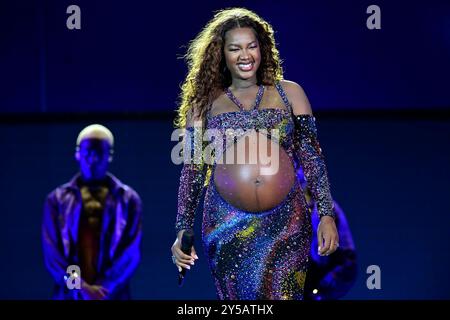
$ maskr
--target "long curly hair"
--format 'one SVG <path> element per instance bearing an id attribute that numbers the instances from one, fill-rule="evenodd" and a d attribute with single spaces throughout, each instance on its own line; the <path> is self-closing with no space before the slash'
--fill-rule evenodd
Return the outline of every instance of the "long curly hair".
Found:
<path id="1" fill-rule="evenodd" d="M 188 116 L 203 119 L 209 104 L 220 95 L 223 89 L 231 85 L 231 75 L 226 66 L 224 51 L 225 35 L 227 31 L 236 28 L 249 27 L 253 29 L 257 37 L 261 53 L 261 63 L 257 71 L 257 84 L 272 85 L 283 78 L 283 72 L 279 55 L 275 42 L 273 29 L 271 25 L 255 13 L 245 8 L 229 8 L 218 11 L 197 36 L 189 44 L 187 52 L 184 57 L 188 67 L 188 73 L 181 87 L 180 100 L 177 117 L 174 123 L 176 127 L 185 128 Z"/>

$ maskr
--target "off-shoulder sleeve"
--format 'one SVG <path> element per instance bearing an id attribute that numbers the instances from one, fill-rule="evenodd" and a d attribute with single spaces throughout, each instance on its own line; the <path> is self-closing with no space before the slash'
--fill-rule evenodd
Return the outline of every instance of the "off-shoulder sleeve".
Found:
<path id="1" fill-rule="evenodd" d="M 203 140 L 201 127 L 189 127 L 184 130 L 183 145 L 183 156 L 184 160 L 180 178 L 178 194 L 178 208 L 175 227 L 177 235 L 180 230 L 193 229 L 195 217 L 195 212 L 198 206 L 204 187 L 206 174 L 208 165 L 203 162 Z"/>
<path id="2" fill-rule="evenodd" d="M 303 114 L 301 115 L 294 115 L 295 129 L 295 144 L 297 156 L 303 168 L 304 174 L 312 194 L 313 199 L 317 205 L 317 210 L 320 218 L 324 216 L 330 216 L 334 218 L 333 202 L 330 191 L 330 186 L 325 162 L 317 135 L 317 130 L 314 116 L 307 114 Z"/>

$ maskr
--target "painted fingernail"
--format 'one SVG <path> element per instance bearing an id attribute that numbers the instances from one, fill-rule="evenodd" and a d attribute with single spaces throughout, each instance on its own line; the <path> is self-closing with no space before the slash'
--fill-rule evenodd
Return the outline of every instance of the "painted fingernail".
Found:
<path id="1" fill-rule="evenodd" d="M 198 259 L 198 256 L 196 254 L 194 255 L 195 259 Z"/>
<path id="2" fill-rule="evenodd" d="M 190 266 L 186 266 L 188 267 L 186 268 L 190 270 Z"/>
<path id="3" fill-rule="evenodd" d="M 179 272 L 183 271 L 182 270 L 182 268 L 180 267 L 178 267 Z"/>

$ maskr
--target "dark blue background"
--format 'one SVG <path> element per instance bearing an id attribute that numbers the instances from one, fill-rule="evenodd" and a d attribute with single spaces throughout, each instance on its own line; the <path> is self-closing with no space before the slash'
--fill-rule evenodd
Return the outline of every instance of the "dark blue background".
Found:
<path id="1" fill-rule="evenodd" d="M 179 87 L 186 73 L 182 56 L 188 43 L 212 16 L 212 11 L 225 7 L 239 5 L 253 9 L 273 24 L 281 55 L 285 62 L 285 77 L 302 84 L 318 110 L 400 109 L 447 108 L 450 104 L 448 84 L 450 45 L 450 2 L 446 1 L 300 1 L 160 1 L 151 3 L 147 1 L 38 0 L 30 1 L 2 1 L 1 18 L 1 78 L 0 109 L 7 112 L 50 112 L 135 111 L 174 110 Z M 81 30 L 67 30 L 66 25 L 66 7 L 77 3 L 81 9 Z M 370 30 L 366 29 L 367 7 L 375 3 L 380 6 L 382 30 Z"/>
<path id="2" fill-rule="evenodd" d="M 0 209 L 0 272 L 2 279 L 0 299 L 45 299 L 50 297 L 52 282 L 43 265 L 40 241 L 40 225 L 44 197 L 55 187 L 71 178 L 77 169 L 73 154 L 76 135 L 87 124 L 99 122 L 109 126 L 116 136 L 116 156 L 111 171 L 138 191 L 144 202 L 143 260 L 133 280 L 133 297 L 143 299 L 215 299 L 214 289 L 199 239 L 197 245 L 200 261 L 182 289 L 176 287 L 176 271 L 170 261 L 170 247 L 174 239 L 173 229 L 180 167 L 173 165 L 170 158 L 173 111 L 186 68 L 180 57 L 185 51 L 184 47 L 210 18 L 213 10 L 238 4 L 253 9 L 273 24 L 284 65 L 286 78 L 300 83 L 305 88 L 318 118 L 319 136 L 327 159 L 333 195 L 347 214 L 358 251 L 359 276 L 347 299 L 450 299 L 450 254 L 448 250 L 450 217 L 449 193 L 450 169 L 450 101 L 448 76 L 450 69 L 450 4 L 443 1 L 396 2 L 380 1 L 321 1 L 314 4 L 297 1 L 192 1 L 183 3 L 136 1 L 4 1 L 0 10 Z M 79 4 L 82 14 L 82 29 L 74 32 L 66 29 L 66 7 L 71 4 Z M 366 7 L 371 4 L 379 4 L 382 14 L 382 30 L 366 29 Z M 366 268 L 373 263 L 381 268 L 381 290 L 368 290 Z M 198 236 L 201 218 L 199 213 L 196 225 Z"/>

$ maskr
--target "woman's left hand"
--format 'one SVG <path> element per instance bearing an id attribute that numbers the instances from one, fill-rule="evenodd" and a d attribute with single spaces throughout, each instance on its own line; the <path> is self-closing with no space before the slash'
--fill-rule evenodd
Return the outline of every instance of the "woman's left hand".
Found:
<path id="1" fill-rule="evenodd" d="M 317 233 L 318 241 L 318 254 L 321 256 L 327 256 L 332 253 L 336 251 L 339 246 L 339 237 L 334 219 L 333 217 L 329 216 L 323 216 L 320 220 L 318 227 Z"/>

